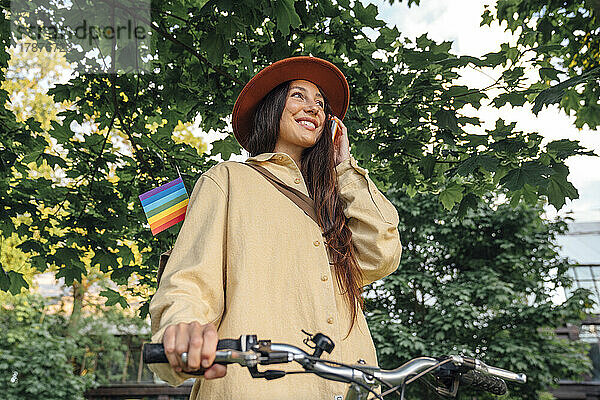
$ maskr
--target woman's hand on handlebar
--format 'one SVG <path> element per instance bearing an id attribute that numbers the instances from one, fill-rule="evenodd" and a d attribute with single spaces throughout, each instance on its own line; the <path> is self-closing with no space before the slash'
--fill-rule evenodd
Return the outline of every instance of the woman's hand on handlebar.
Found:
<path id="1" fill-rule="evenodd" d="M 213 364 L 215 356 L 218 340 L 218 335 L 215 326 L 211 323 L 203 325 L 197 322 L 181 323 L 167 327 L 163 337 L 163 343 L 166 355 L 172 368 L 178 372 L 192 372 L 201 368 L 205 368 L 204 379 L 211 379 L 220 378 L 226 375 L 227 370 L 225 365 L 217 364 Z M 187 365 L 181 360 L 181 355 L 187 352 Z"/>

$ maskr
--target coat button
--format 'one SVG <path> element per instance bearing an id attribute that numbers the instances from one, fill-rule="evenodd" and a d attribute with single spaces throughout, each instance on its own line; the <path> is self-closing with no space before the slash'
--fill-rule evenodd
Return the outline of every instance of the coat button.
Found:
<path id="1" fill-rule="evenodd" d="M 294 181 L 297 185 L 298 184 L 301 182 L 301 179 L 299 178 L 295 178 Z"/>
<path id="2" fill-rule="evenodd" d="M 320 242 L 317 240 L 313 242 L 313 245 L 317 247 L 320 245 Z"/>
<path id="3" fill-rule="evenodd" d="M 330 317 L 327 319 L 327 323 L 329 324 L 333 324 L 334 321 L 332 317 Z"/>
<path id="4" fill-rule="evenodd" d="M 321 280 L 324 282 L 328 280 L 328 279 L 327 275 L 324 274 L 321 276 Z"/>

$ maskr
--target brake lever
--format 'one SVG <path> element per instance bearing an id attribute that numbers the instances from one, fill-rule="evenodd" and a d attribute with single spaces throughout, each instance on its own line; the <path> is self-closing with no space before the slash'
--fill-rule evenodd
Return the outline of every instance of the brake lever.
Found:
<path id="1" fill-rule="evenodd" d="M 242 366 L 255 366 L 259 361 L 259 355 L 252 351 L 223 350 L 218 350 L 215 358 L 215 362 L 237 363 Z"/>
<path id="2" fill-rule="evenodd" d="M 264 365 L 286 363 L 290 362 L 294 360 L 293 354 L 286 351 L 279 351 L 271 349 L 271 340 L 263 340 L 252 346 L 252 350 L 260 354 L 263 357 L 260 357 L 260 364 Z"/>
<path id="3" fill-rule="evenodd" d="M 439 366 L 432 374 L 435 378 L 438 384 L 435 388 L 438 393 L 442 396 L 455 398 L 460 384 L 458 375 L 469 370 L 471 368 L 458 364 L 452 355 L 453 361 Z M 441 362 L 447 358 L 442 357 L 437 359 Z"/>
<path id="4" fill-rule="evenodd" d="M 452 381 L 452 385 L 451 389 L 444 387 L 436 386 L 436 391 L 442 396 L 455 398 L 457 394 L 459 385 L 459 381 L 458 377 L 454 377 Z"/>

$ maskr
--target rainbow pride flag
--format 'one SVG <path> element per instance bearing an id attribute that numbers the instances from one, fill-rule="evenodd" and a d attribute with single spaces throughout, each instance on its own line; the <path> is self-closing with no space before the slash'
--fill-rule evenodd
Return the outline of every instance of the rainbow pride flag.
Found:
<path id="1" fill-rule="evenodd" d="M 140 200 L 149 223 L 153 236 L 164 230 L 184 220 L 189 200 L 188 195 L 181 177 L 178 178 L 159 187 L 139 195 Z"/>

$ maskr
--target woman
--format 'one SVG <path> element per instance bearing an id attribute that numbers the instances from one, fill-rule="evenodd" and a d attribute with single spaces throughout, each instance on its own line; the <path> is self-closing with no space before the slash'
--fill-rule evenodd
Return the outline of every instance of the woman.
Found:
<path id="1" fill-rule="evenodd" d="M 331 63 L 314 57 L 293 57 L 273 63 L 250 80 L 238 97 L 231 117 L 236 140 L 252 155 L 246 162 L 262 166 L 288 185 L 311 197 L 316 204 L 317 224 L 251 166 L 231 161 L 222 162 L 203 174 L 194 187 L 184 222 L 150 307 L 153 341 L 163 342 L 170 364 L 151 366 L 160 377 L 172 384 L 178 384 L 191 376 L 184 372 L 209 366 L 203 378 L 197 380 L 190 399 L 334 399 L 345 394 L 346 385 L 307 374 L 294 374 L 272 381 L 252 379 L 245 368 L 212 364 L 218 338 L 236 338 L 243 334 L 255 334 L 261 339 L 300 344 L 305 336 L 302 329 L 312 333 L 322 332 L 332 338 L 336 346 L 330 357 L 338 361 L 353 363 L 361 359 L 374 366 L 377 362 L 374 346 L 362 311 L 361 287 L 394 272 L 398 265 L 401 251 L 397 228 L 398 216 L 394 207 L 381 193 L 350 153 L 347 130 L 341 122 L 349 105 L 349 87 L 341 71 Z M 342 132 L 334 144 L 330 130 L 333 113 L 339 118 Z M 298 366 L 285 364 L 277 369 L 298 370 Z M 188 352 L 187 365 L 180 360 L 183 352 Z"/>

